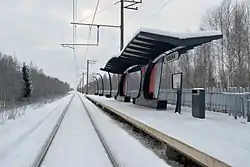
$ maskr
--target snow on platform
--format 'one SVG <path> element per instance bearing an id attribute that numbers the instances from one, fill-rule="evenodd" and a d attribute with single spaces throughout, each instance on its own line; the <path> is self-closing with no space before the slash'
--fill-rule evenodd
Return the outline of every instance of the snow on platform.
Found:
<path id="1" fill-rule="evenodd" d="M 55 125 L 63 110 L 68 103 L 72 95 L 69 95 L 53 102 L 45 105 L 43 107 L 35 109 L 31 108 L 25 110 L 33 110 L 29 112 L 15 120 L 6 121 L 5 123 L 0 126 L 0 167 L 12 167 L 29 166 L 32 164 L 41 148 Z"/>
<path id="2" fill-rule="evenodd" d="M 198 119 L 192 117 L 190 108 L 183 107 L 181 115 L 174 113 L 174 106 L 168 106 L 168 111 L 158 111 L 151 109 L 135 105 L 131 103 L 125 103 L 117 101 L 113 99 L 108 99 L 104 97 L 94 96 L 89 95 L 89 97 L 114 109 L 132 118 L 137 120 L 146 125 L 164 133 L 171 137 L 176 139 L 196 149 L 222 161 L 227 164 L 231 166 L 237 167 L 241 167 L 250 166 L 250 124 L 245 123 L 240 120 L 234 120 L 234 118 L 222 113 L 206 112 L 206 119 L 202 120 Z"/>
<path id="3" fill-rule="evenodd" d="M 97 135 L 79 98 L 76 94 L 70 106 L 60 127 L 50 148 L 47 154 L 43 164 L 44 167 L 76 167 L 80 166 L 85 167 L 107 167 L 112 166 L 104 149 Z"/>
<path id="4" fill-rule="evenodd" d="M 115 122 L 107 116 L 97 107 L 92 103 L 90 101 L 83 97 L 84 102 L 90 112 L 91 115 L 98 128 L 102 133 L 102 135 L 107 143 L 108 146 L 117 159 L 118 162 L 120 166 L 125 167 L 166 167 L 170 166 L 168 165 L 161 159 L 156 156 L 154 152 L 144 147 L 138 140 L 133 137 L 127 132 L 120 128 L 119 125 L 115 124 Z"/>

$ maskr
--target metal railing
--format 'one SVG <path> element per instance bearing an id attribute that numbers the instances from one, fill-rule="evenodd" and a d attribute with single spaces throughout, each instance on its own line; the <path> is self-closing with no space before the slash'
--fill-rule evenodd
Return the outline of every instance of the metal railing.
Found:
<path id="1" fill-rule="evenodd" d="M 206 94 L 205 99 L 206 107 L 205 105 L 206 110 L 227 113 L 230 115 L 234 115 L 234 116 L 246 118 L 250 105 L 248 105 L 248 101 L 250 98 L 250 93 L 248 92 L 236 93 L 238 92 L 230 92 L 226 90 L 221 89 L 206 89 Z M 174 90 L 162 90 L 161 89 L 159 98 L 161 99 L 168 100 L 169 105 L 170 104 L 175 104 L 176 102 L 176 91 Z M 182 105 L 185 106 L 192 107 L 192 89 L 187 89 L 182 91 Z"/>
<path id="2" fill-rule="evenodd" d="M 206 110 L 227 113 L 234 116 L 240 117 L 247 118 L 247 115 L 250 114 L 250 88 L 232 88 L 228 89 L 216 88 L 206 88 L 206 98 L 205 96 L 206 104 Z M 168 104 L 176 104 L 176 90 L 170 89 L 161 89 L 159 95 L 159 99 L 168 101 Z M 182 96 L 182 105 L 185 106 L 192 107 L 192 89 L 183 89 Z M 136 97 L 137 95 L 137 91 L 132 90 L 127 93 L 132 97 Z M 116 93 L 116 90 L 113 90 L 112 93 L 113 97 Z M 107 94 L 109 93 L 108 89 L 107 91 L 103 91 Z"/>

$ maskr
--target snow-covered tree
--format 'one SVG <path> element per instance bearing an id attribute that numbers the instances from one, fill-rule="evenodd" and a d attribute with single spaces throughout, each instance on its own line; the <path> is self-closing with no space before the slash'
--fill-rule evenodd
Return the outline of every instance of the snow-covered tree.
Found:
<path id="1" fill-rule="evenodd" d="M 24 62 L 23 64 L 22 70 L 23 82 L 24 80 L 23 93 L 22 98 L 25 98 L 26 99 L 30 97 L 31 95 L 31 85 L 30 72 L 29 68 Z"/>

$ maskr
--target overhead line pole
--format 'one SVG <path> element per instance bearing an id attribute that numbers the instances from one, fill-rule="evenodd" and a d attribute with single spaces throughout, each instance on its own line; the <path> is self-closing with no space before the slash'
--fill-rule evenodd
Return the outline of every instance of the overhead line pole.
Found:
<path id="1" fill-rule="evenodd" d="M 84 91 L 84 71 L 82 74 L 82 88 L 81 93 L 85 92 Z"/>
<path id="2" fill-rule="evenodd" d="M 120 28 L 120 50 L 121 52 L 124 46 L 124 15 L 124 10 L 127 9 L 134 10 L 138 10 L 138 7 L 133 8 L 133 6 L 137 4 L 142 3 L 142 0 L 138 1 L 132 0 L 120 0 L 120 26 L 116 25 L 94 24 L 93 25 L 93 21 L 91 24 L 87 23 L 77 22 L 71 22 L 71 24 L 76 25 L 93 26 L 101 27 L 116 28 Z M 83 45 L 88 46 L 93 46 L 93 44 L 78 44 L 78 47 L 79 46 Z M 132 3 L 131 4 L 124 6 L 124 2 L 128 3 Z M 77 44 L 73 44 L 76 45 L 77 45 Z"/>
<path id="3" fill-rule="evenodd" d="M 120 17 L 121 15 L 120 22 L 121 20 L 120 27 L 120 51 L 122 51 L 122 50 L 124 46 L 123 47 L 124 43 L 124 0 L 122 0 L 120 1 L 121 5 L 121 10 L 120 8 L 121 12 L 121 13 Z"/>
<path id="4" fill-rule="evenodd" d="M 89 60 L 87 60 L 87 79 L 86 90 L 86 94 L 88 94 L 88 81 L 89 67 Z"/>
<path id="5" fill-rule="evenodd" d="M 120 26 L 114 25 L 103 25 L 93 24 L 93 23 L 96 13 L 99 4 L 99 0 L 97 5 L 93 19 L 91 24 L 83 23 L 76 23 L 75 20 L 75 4 L 74 0 L 73 1 L 73 23 L 70 24 L 73 24 L 73 42 L 71 45 L 70 43 L 66 44 L 60 44 L 64 47 L 68 47 L 73 49 L 74 52 L 75 50 L 75 46 L 98 46 L 99 42 L 99 27 L 101 27 L 120 28 L 120 51 L 122 51 L 124 47 L 124 9 L 137 10 L 138 10 L 138 6 L 133 8 L 133 6 L 143 2 L 141 1 L 143 0 L 138 1 L 134 0 L 120 0 Z M 81 43 L 79 44 L 75 43 L 75 33 L 76 25 L 82 25 L 93 26 L 97 26 L 98 30 L 97 31 L 97 43 L 91 44 L 93 43 Z M 88 93 L 88 80 L 89 64 L 89 60 L 87 60 L 87 82 L 86 93 Z M 124 2 L 128 3 L 132 3 L 131 4 L 124 6 Z M 77 5 L 77 2 L 76 3 Z"/>
<path id="6" fill-rule="evenodd" d="M 120 51 L 122 51 L 124 46 L 123 47 L 124 43 L 124 0 L 121 0 L 120 3 L 121 3 L 120 6 L 120 13 L 121 11 L 120 16 L 120 22 L 121 20 L 120 25 Z M 118 96 L 119 92 L 119 74 L 117 74 L 118 80 L 117 85 L 118 83 L 117 95 L 115 96 Z"/>
<path id="7" fill-rule="evenodd" d="M 92 63 L 92 64 L 97 62 L 94 60 L 87 60 L 87 79 L 86 83 L 87 81 L 86 86 L 86 94 L 88 94 L 88 90 L 89 76 L 89 64 Z"/>

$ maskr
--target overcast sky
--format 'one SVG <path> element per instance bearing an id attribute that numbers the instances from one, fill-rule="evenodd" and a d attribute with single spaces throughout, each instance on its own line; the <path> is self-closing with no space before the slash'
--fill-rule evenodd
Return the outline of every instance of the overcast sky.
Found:
<path id="1" fill-rule="evenodd" d="M 69 83 L 74 87 L 76 82 L 76 74 L 75 65 L 73 57 L 72 50 L 68 48 L 61 48 L 60 43 L 72 43 L 72 27 L 70 23 L 72 20 L 72 0 L 1 0 L 0 7 L 1 14 L 0 17 L 0 52 L 16 56 L 19 61 L 33 62 L 37 66 L 43 69 L 46 74 L 57 77 L 60 79 Z M 125 11 L 125 45 L 130 38 L 141 26 L 158 29 L 177 32 L 194 31 L 198 29 L 201 23 L 201 19 L 205 15 L 207 10 L 219 5 L 222 0 L 171 0 L 161 11 L 157 10 L 168 0 L 143 0 L 143 4 L 138 11 Z M 109 28 L 102 28 L 100 32 L 100 46 L 96 47 L 89 47 L 87 54 L 87 59 L 93 59 L 99 61 L 95 65 L 91 65 L 91 72 L 96 72 L 100 68 L 104 66 L 108 59 L 118 53 L 119 49 L 119 29 Z M 102 24 L 106 24 L 119 25 L 119 3 L 96 15 L 95 23 Z M 78 0 L 78 9 L 77 16 L 79 21 L 93 13 L 98 0 Z M 81 27 L 77 26 L 77 43 L 86 43 L 88 35 L 88 27 Z M 86 47 L 77 48 L 77 66 L 81 68 L 85 67 L 84 57 L 86 52 Z M 100 0 L 99 9 L 105 8 L 115 2 L 114 0 Z M 90 43 L 95 43 L 96 35 L 96 29 L 92 28 Z M 90 23 L 91 18 L 84 21 Z M 80 74 L 79 69 L 77 73 Z"/>

